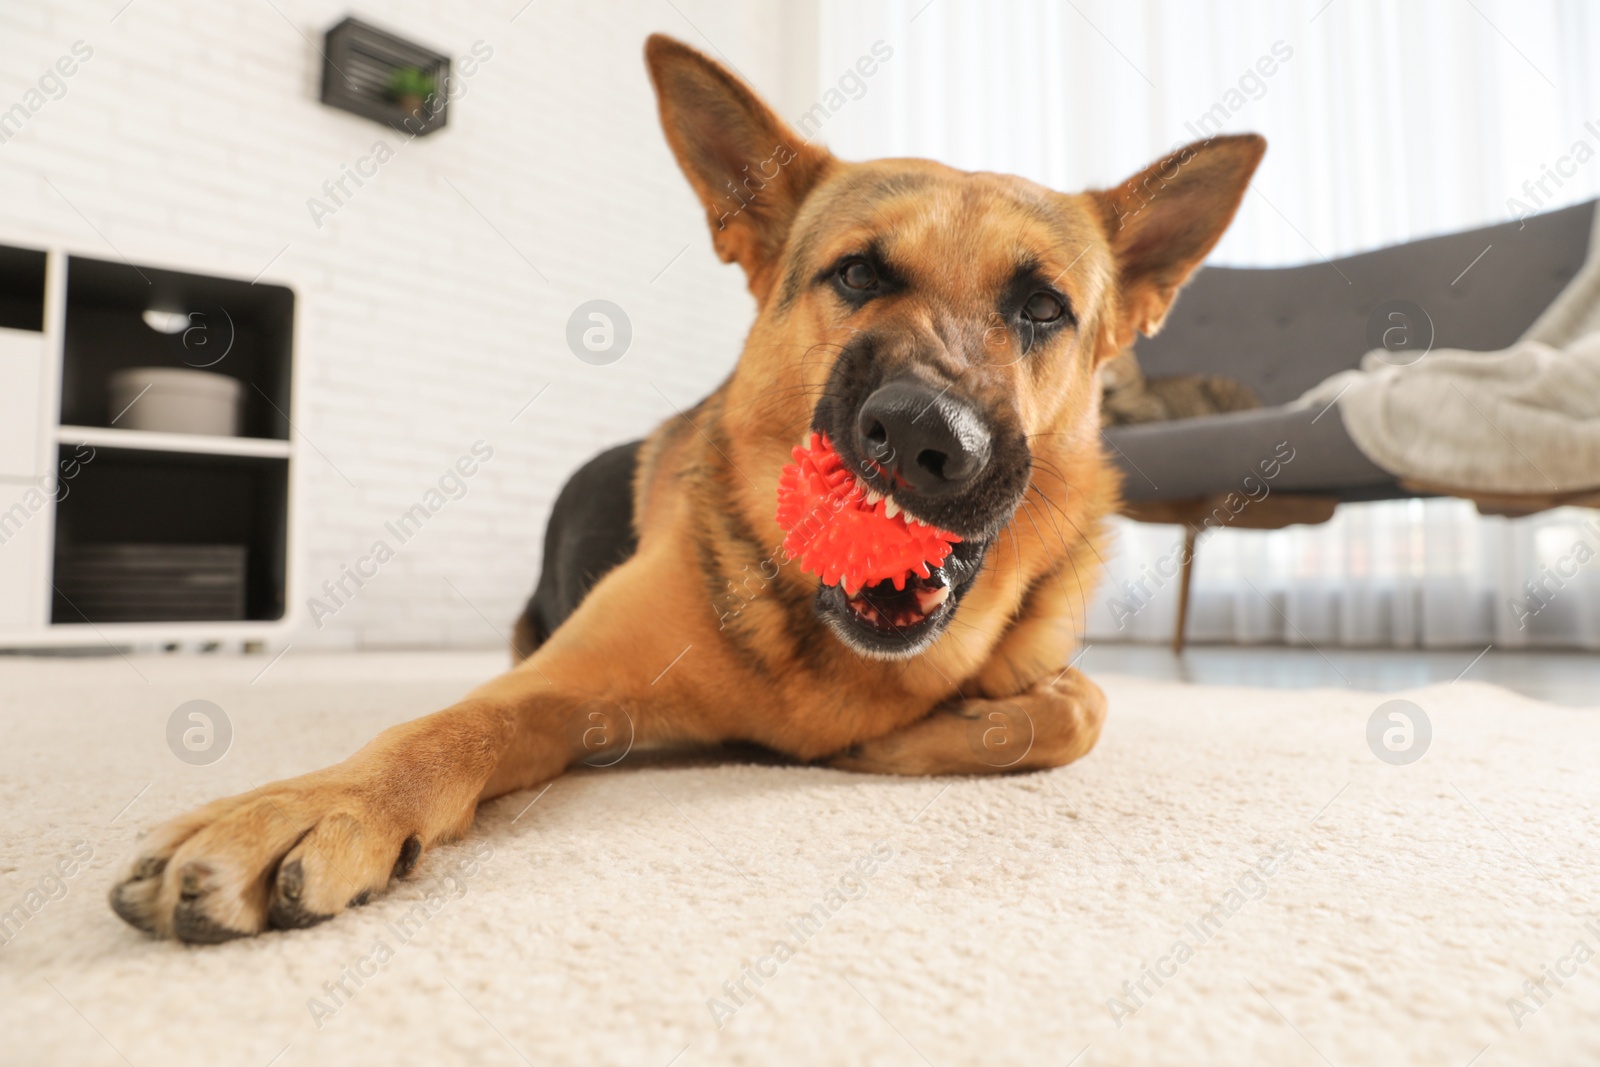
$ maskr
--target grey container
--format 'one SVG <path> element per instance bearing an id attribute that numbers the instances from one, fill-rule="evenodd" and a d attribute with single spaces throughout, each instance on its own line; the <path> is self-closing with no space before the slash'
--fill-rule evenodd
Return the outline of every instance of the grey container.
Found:
<path id="1" fill-rule="evenodd" d="M 119 429 L 231 437 L 239 434 L 242 383 L 238 379 L 212 372 L 190 369 L 151 367 L 138 367 L 116 372 L 108 380 L 109 408 L 107 417 Z"/>

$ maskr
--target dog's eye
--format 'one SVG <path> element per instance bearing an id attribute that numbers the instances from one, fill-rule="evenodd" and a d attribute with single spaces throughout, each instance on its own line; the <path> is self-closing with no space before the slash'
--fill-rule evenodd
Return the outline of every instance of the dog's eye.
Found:
<path id="1" fill-rule="evenodd" d="M 854 260 L 844 265 L 840 270 L 839 277 L 843 284 L 851 289 L 864 291 L 874 288 L 878 281 L 877 273 L 868 263 L 862 260 Z"/>
<path id="2" fill-rule="evenodd" d="M 1056 321 L 1065 313 L 1065 308 L 1060 298 L 1049 292 L 1041 291 L 1033 294 L 1024 305 L 1023 314 L 1034 323 L 1044 324 Z"/>

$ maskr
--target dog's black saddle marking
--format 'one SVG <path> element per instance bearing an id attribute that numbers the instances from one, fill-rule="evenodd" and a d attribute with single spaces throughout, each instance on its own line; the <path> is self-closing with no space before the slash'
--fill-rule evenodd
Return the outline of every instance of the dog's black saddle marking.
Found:
<path id="1" fill-rule="evenodd" d="M 534 648 L 543 643 L 576 609 L 593 586 L 608 572 L 632 556 L 638 547 L 633 524 L 633 481 L 641 440 L 609 449 L 588 461 L 567 481 L 555 501 L 546 530 L 541 573 L 535 590 L 524 611 L 524 628 Z"/>

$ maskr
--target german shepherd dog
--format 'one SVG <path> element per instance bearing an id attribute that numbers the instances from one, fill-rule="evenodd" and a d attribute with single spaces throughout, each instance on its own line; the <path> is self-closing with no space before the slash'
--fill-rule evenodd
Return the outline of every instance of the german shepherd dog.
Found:
<path id="1" fill-rule="evenodd" d="M 1227 228 L 1266 146 L 1259 136 L 1218 137 L 1180 149 L 1113 189 L 1066 195 L 1014 176 L 964 172 L 921 159 L 847 163 L 801 138 L 732 73 L 681 42 L 654 35 L 644 51 L 667 141 L 704 208 L 717 254 L 743 268 L 759 311 L 734 371 L 711 395 L 637 444 L 608 452 L 581 470 L 559 497 L 548 531 L 542 581 L 517 629 L 517 664 L 446 710 L 389 729 L 341 764 L 203 806 L 148 832 L 109 896 L 113 910 L 137 929 L 190 942 L 213 942 L 324 921 L 410 874 L 424 850 L 468 832 L 480 802 L 548 781 L 576 762 L 611 763 L 635 744 L 743 742 L 837 769 L 903 775 L 981 774 L 1058 767 L 1084 756 L 1097 741 L 1106 709 L 1102 691 L 1070 665 L 1098 562 L 1103 520 L 1117 505 L 1117 476 L 1101 450 L 1099 366 L 1160 325 L 1180 287 Z M 774 503 L 781 470 L 811 433 L 825 434 L 867 488 L 910 517 L 963 538 L 932 576 L 847 591 L 806 573 L 784 553 Z"/>

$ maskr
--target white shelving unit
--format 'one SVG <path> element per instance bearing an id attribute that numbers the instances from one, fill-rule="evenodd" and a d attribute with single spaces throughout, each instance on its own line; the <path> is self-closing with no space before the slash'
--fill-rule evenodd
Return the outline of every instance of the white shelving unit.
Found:
<path id="1" fill-rule="evenodd" d="M 298 456 L 289 423 L 296 409 L 295 298 L 281 285 L 213 277 L 167 267 L 122 263 L 60 249 L 37 250 L 0 243 L 0 647 L 113 646 L 212 641 L 275 641 L 293 624 L 297 588 L 295 509 Z M 243 619 L 120 621 L 74 618 L 55 582 L 60 551 L 115 544 L 246 545 L 246 607 Z M 188 364 L 245 381 L 242 436 L 224 437 L 152 432 L 108 426 L 106 380 L 114 371 L 135 366 L 183 366 Z M 142 312 L 148 308 L 208 312 L 228 335 L 209 337 L 204 361 L 182 347 L 188 340 L 158 333 L 143 323 Z"/>

